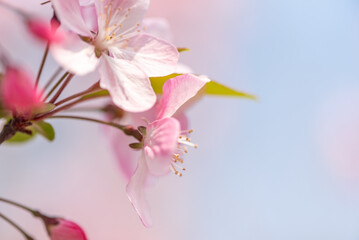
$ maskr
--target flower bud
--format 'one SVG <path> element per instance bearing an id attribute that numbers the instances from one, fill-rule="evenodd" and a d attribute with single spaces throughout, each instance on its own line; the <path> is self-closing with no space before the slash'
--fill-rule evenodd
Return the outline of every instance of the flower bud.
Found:
<path id="1" fill-rule="evenodd" d="M 64 219 L 55 218 L 51 220 L 53 221 L 46 221 L 47 228 L 50 236 L 51 240 L 87 240 L 87 238 L 82 228 L 75 223 Z"/>
<path id="2" fill-rule="evenodd" d="M 60 24 L 57 20 L 51 20 L 51 24 L 48 23 L 48 22 L 41 19 L 35 18 L 28 18 L 27 21 L 27 25 L 29 30 L 34 36 L 40 40 L 51 43 L 60 43 L 64 40 L 65 36 L 63 32 L 58 30 L 58 28 Z"/>
<path id="3" fill-rule="evenodd" d="M 30 74 L 22 69 L 17 68 L 8 66 L 5 73 L 0 85 L 0 92 L 2 104 L 5 109 L 13 112 L 14 114 L 26 116 L 30 114 L 37 109 L 42 107 L 44 103 L 42 102 L 41 92 L 37 91 L 34 85 L 35 84 Z"/>

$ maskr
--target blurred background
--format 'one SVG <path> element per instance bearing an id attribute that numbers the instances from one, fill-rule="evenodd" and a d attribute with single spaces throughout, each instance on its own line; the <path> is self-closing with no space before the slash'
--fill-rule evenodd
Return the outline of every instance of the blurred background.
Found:
<path id="1" fill-rule="evenodd" d="M 181 61 L 192 67 L 196 73 L 205 74 L 226 85 L 255 94 L 260 98 L 257 102 L 241 99 L 205 97 L 187 113 L 194 131 L 193 140 L 201 146 L 186 158 L 187 173 L 181 178 L 171 175 L 162 179 L 154 188 L 148 191 L 155 226 L 149 230 L 143 227 L 125 194 L 125 181 L 119 173 L 117 162 L 100 126 L 94 124 L 64 120 L 52 120 L 58 135 L 56 141 L 51 144 L 39 138 L 29 144 L 18 146 L 0 146 L 0 195 L 78 222 L 92 240 L 143 239 L 170 240 L 191 239 L 238 239 L 255 240 L 300 239 L 355 240 L 359 238 L 359 2 L 354 0 L 226 0 L 221 2 L 212 0 L 152 0 L 148 17 L 166 17 L 171 24 L 174 43 L 180 47 L 187 47 L 192 50 L 182 54 Z M 20 21 L 13 14 L 1 8 L 0 13 L 0 42 L 17 62 L 36 72 L 45 47 L 28 36 Z M 10 216 L 39 239 L 47 239 L 41 224 L 17 209 L 0 204 L 0 210 Z M 39 6 L 41 1 L 8 1 L 47 18 L 51 15 L 50 6 Z M 21 239 L 20 235 L 4 222 L 0 221 L 0 239 Z M 84 82 L 93 80 L 92 75 L 72 81 L 74 88 L 83 86 Z M 43 80 L 57 68 L 53 60 L 49 60 Z"/>

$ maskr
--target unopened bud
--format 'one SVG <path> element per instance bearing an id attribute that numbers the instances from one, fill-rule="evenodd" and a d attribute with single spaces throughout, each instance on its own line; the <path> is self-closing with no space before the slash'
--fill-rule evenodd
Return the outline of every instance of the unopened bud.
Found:
<path id="1" fill-rule="evenodd" d="M 51 240 L 87 240 L 87 238 L 84 232 L 80 226 L 73 222 L 64 219 L 56 218 L 48 218 L 45 222 L 48 232 L 50 236 Z"/>

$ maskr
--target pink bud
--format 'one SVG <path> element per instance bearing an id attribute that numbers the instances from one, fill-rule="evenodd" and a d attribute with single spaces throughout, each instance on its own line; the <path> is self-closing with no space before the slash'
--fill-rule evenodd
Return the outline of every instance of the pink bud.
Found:
<path id="1" fill-rule="evenodd" d="M 57 224 L 52 224 L 47 226 L 51 240 L 87 240 L 87 238 L 83 230 L 76 223 L 62 219 L 56 219 Z"/>
<path id="2" fill-rule="evenodd" d="M 41 19 L 35 18 L 29 18 L 27 21 L 27 25 L 29 30 L 34 36 L 43 41 L 53 43 L 61 43 L 64 39 L 65 37 L 63 32 L 57 30 L 58 26 L 60 25 L 58 21 L 51 21 L 50 25 L 48 22 Z"/>
<path id="3" fill-rule="evenodd" d="M 35 83 L 29 73 L 21 69 L 16 68 L 12 67 L 7 67 L 7 68 L 0 85 L 0 93 L 2 101 L 3 106 L 7 109 L 17 114 L 26 115 L 31 114 L 35 110 L 42 107 L 43 103 L 41 97 L 41 92 L 37 91 L 34 85 Z"/>

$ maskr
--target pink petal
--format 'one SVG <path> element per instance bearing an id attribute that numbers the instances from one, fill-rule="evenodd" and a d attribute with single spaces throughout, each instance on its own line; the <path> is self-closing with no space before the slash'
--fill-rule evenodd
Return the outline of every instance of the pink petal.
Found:
<path id="1" fill-rule="evenodd" d="M 73 34 L 69 34 L 65 41 L 60 44 L 55 44 L 51 46 L 51 52 L 56 61 L 65 69 L 73 73 L 80 75 L 84 75 L 91 72 L 96 68 L 99 61 L 95 54 L 94 47 L 80 39 L 77 35 Z"/>
<path id="2" fill-rule="evenodd" d="M 4 107 L 14 112 L 21 114 L 29 114 L 37 108 L 40 108 L 43 104 L 42 99 L 41 101 L 42 96 L 41 91 L 37 91 L 34 86 L 35 82 L 31 76 L 28 72 L 22 69 L 12 68 L 14 67 L 8 67 L 3 78 L 1 82 L 1 91 L 0 93 Z"/>
<path id="3" fill-rule="evenodd" d="M 209 80 L 204 78 L 200 78 L 195 76 L 191 74 L 184 74 L 186 75 L 181 75 L 166 81 L 163 87 L 163 94 L 162 98 L 157 106 L 157 112 L 158 110 L 157 118 L 159 119 L 172 116 L 188 101 L 192 98 L 196 96 L 196 95 L 205 85 Z"/>
<path id="4" fill-rule="evenodd" d="M 146 33 L 155 37 L 162 39 L 166 41 L 171 41 L 172 39 L 172 35 L 170 29 L 170 25 L 166 18 L 145 18 L 142 23 L 144 28 L 145 33 Z"/>
<path id="5" fill-rule="evenodd" d="M 81 13 L 85 23 L 89 30 L 95 33 L 99 32 L 98 31 L 98 17 L 94 1 L 86 0 L 87 1 L 81 0 L 83 1 L 80 0 L 81 9 Z"/>
<path id="6" fill-rule="evenodd" d="M 50 24 L 48 22 L 41 19 L 35 18 L 31 18 L 27 20 L 27 25 L 29 30 L 34 36 L 43 41 L 53 43 L 60 43 L 64 40 L 65 36 L 65 33 L 58 29 L 57 28 L 59 23 L 52 20 L 52 24 Z"/>
<path id="7" fill-rule="evenodd" d="M 82 16 L 80 2 L 79 4 L 79 0 L 51 0 L 52 3 L 57 16 L 62 24 L 69 28 L 72 31 L 82 36 L 89 37 L 93 36 L 92 35 L 85 22 Z"/>
<path id="8" fill-rule="evenodd" d="M 111 0 L 95 0 L 95 2 L 99 15 L 107 16 L 107 18 L 99 18 L 99 25 L 100 35 L 105 34 L 103 30 L 106 30 L 107 27 L 111 27 L 115 25 L 120 26 L 122 27 L 117 27 L 114 32 L 117 35 L 125 35 L 135 31 L 136 28 L 138 28 L 137 24 L 140 24 L 149 7 L 149 0 L 119 0 L 115 1 Z M 112 9 L 109 15 L 109 9 Z"/>
<path id="9" fill-rule="evenodd" d="M 165 119 L 158 120 L 148 125 L 147 130 L 147 135 L 145 141 L 145 146 L 144 150 L 146 155 L 147 164 L 149 171 L 152 175 L 159 176 L 167 174 L 170 170 L 170 165 L 173 153 L 174 153 L 177 146 L 177 143 L 180 132 L 180 124 L 176 119 L 172 118 L 163 118 Z"/>
<path id="10" fill-rule="evenodd" d="M 84 232 L 81 228 L 80 226 L 73 222 L 62 219 L 56 219 L 59 223 L 55 225 L 49 225 L 48 228 L 51 239 L 52 240 L 87 240 L 87 238 Z"/>
<path id="11" fill-rule="evenodd" d="M 100 81 L 101 87 L 106 89 L 109 91 L 113 101 L 116 105 L 126 111 L 135 112 L 139 112 L 148 110 L 153 106 L 156 100 L 156 96 L 152 88 L 148 77 L 136 66 L 126 61 L 110 57 L 103 54 L 99 71 L 101 79 Z"/>
<path id="12" fill-rule="evenodd" d="M 136 211 L 145 227 L 152 227 L 152 219 L 150 214 L 149 207 L 147 201 L 145 197 L 145 189 L 146 181 L 148 173 L 148 170 L 145 159 L 144 155 L 143 153 L 138 162 L 138 166 L 135 173 L 132 177 L 126 188 L 126 192 L 129 199 Z"/>
<path id="13" fill-rule="evenodd" d="M 129 39 L 126 42 L 124 46 L 122 45 L 118 48 L 111 48 L 110 51 L 118 58 L 125 59 L 135 64 L 144 71 L 147 75 L 151 77 L 160 76 L 164 76 L 172 73 L 175 71 L 179 57 L 179 54 L 176 47 L 169 43 L 146 34 L 140 34 L 136 36 Z"/>

